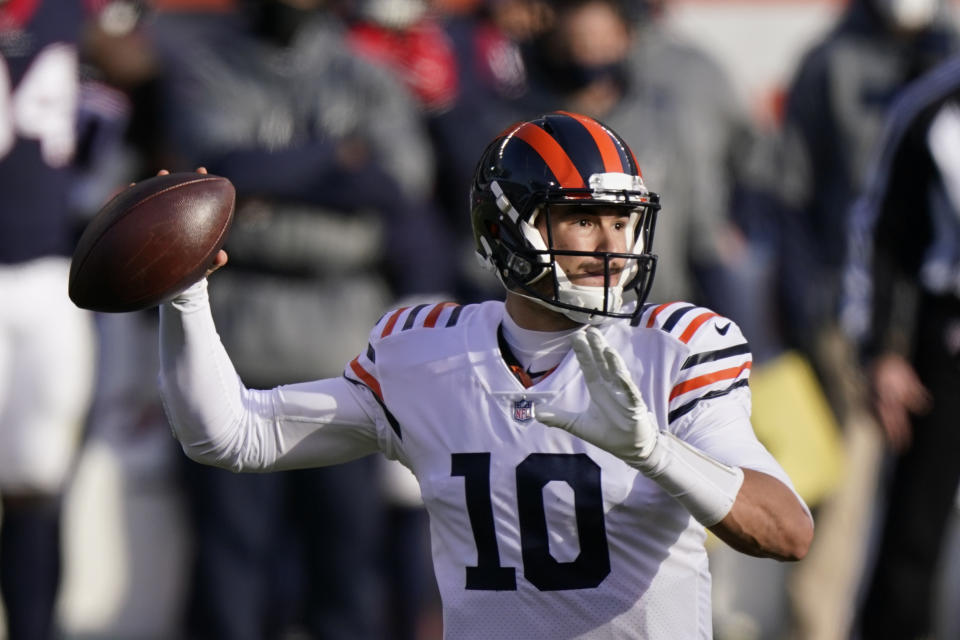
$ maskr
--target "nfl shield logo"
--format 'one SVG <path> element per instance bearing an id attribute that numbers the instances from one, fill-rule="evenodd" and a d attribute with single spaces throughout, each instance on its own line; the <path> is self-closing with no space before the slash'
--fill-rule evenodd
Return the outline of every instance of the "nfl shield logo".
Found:
<path id="1" fill-rule="evenodd" d="M 513 419 L 519 422 L 526 422 L 531 420 L 533 416 L 532 413 L 532 402 L 525 399 L 514 401 L 513 408 Z"/>

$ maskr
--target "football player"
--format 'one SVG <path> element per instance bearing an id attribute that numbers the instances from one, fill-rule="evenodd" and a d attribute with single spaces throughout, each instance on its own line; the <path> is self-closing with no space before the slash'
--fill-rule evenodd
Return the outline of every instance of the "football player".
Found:
<path id="1" fill-rule="evenodd" d="M 77 0 L 0 0 L 0 265 L 0 396 L 0 593 L 6 614 L 6 624 L 0 623 L 0 637 L 46 639 L 54 636 L 56 603 L 62 579 L 63 502 L 80 450 L 95 383 L 97 350 L 93 313 L 74 307 L 66 293 L 77 218 L 71 195 L 76 191 L 77 165 L 75 159 L 81 93 L 78 49 L 89 14 Z"/>
<path id="2" fill-rule="evenodd" d="M 783 470 L 757 440 L 750 424 L 750 350 L 737 325 L 709 310 L 681 302 L 644 304 L 657 261 L 651 246 L 660 197 L 645 186 L 637 161 L 623 139 L 602 123 L 575 113 L 555 112 L 510 127 L 490 144 L 480 159 L 470 195 L 478 257 L 504 282 L 507 299 L 465 306 L 449 303 L 425 304 L 389 311 L 372 330 L 368 343 L 340 377 L 264 390 L 244 388 L 216 335 L 203 280 L 161 308 L 161 390 L 174 431 L 190 458 L 238 471 L 260 471 L 334 464 L 376 452 L 401 461 L 416 474 L 430 518 L 435 571 L 442 597 L 444 633 L 450 638 L 707 638 L 711 636 L 710 577 L 705 547 L 706 529 L 742 552 L 784 560 L 802 559 L 812 539 L 813 519 Z"/>

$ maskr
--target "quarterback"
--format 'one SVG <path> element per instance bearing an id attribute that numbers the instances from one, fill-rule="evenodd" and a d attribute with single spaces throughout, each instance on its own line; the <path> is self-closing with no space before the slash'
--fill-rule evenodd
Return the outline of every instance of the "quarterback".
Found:
<path id="1" fill-rule="evenodd" d="M 711 638 L 710 577 L 705 547 L 706 528 L 740 552 L 784 560 L 802 559 L 814 535 L 811 515 L 782 469 L 755 437 L 750 422 L 750 348 L 736 324 L 706 309 L 682 302 L 644 304 L 657 263 L 651 247 L 660 198 L 645 186 L 635 158 L 623 139 L 600 122 L 577 114 L 557 111 L 513 126 L 497 137 L 481 156 L 471 191 L 471 213 L 478 255 L 505 284 L 506 300 L 462 306 L 452 303 L 425 304 L 386 312 L 342 377 L 255 391 L 242 385 L 220 341 L 209 311 L 205 278 L 161 309 L 161 390 L 169 420 L 187 455 L 202 462 L 238 471 L 263 471 L 335 464 L 377 452 L 406 464 L 417 477 L 430 519 L 434 567 L 442 598 L 445 637 L 458 639 Z M 222 252 L 211 272 L 227 261 Z"/>

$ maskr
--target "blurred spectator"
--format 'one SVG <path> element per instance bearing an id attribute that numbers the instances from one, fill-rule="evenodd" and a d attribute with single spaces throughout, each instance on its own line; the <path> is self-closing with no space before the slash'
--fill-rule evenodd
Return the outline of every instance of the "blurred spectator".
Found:
<path id="1" fill-rule="evenodd" d="M 807 560 L 797 568 L 793 588 L 801 638 L 846 638 L 864 553 L 863 539 L 869 538 L 870 508 L 874 501 L 880 445 L 866 407 L 862 378 L 851 344 L 836 327 L 845 251 L 846 225 L 851 203 L 861 189 L 892 98 L 903 86 L 958 48 L 956 33 L 943 0 L 853 0 L 830 31 L 803 56 L 786 98 L 780 163 L 769 165 L 778 173 L 780 240 L 776 246 L 781 268 L 779 320 L 788 345 L 800 349 L 814 367 L 842 431 L 847 465 L 841 485 L 817 512 L 817 536 Z"/>
<path id="2" fill-rule="evenodd" d="M 960 406 L 960 212 L 960 59 L 955 58 L 908 86 L 889 113 L 884 136 L 864 195 L 858 200 L 852 215 L 851 270 L 848 277 L 850 302 L 845 315 L 849 328 L 859 337 L 868 374 L 873 409 L 894 455 L 875 562 L 859 617 L 861 637 L 909 639 L 934 637 L 935 579 L 960 478 L 958 413 Z"/>
<path id="3" fill-rule="evenodd" d="M 468 22 L 461 16 L 450 22 L 464 75 L 474 70 L 472 83 L 464 82 L 456 105 L 440 117 L 440 155 L 449 187 L 467 183 L 472 168 L 465 159 L 482 151 L 481 142 L 527 114 L 563 108 L 600 118 L 628 140 L 644 167 L 645 176 L 661 186 L 665 212 L 658 223 L 657 239 L 664 277 L 656 279 L 650 301 L 685 299 L 712 302 L 708 294 L 716 289 L 704 279 L 736 243 L 728 213 L 732 194 L 729 144 L 749 130 L 749 122 L 737 106 L 731 88 L 720 68 L 697 50 L 674 41 L 642 11 L 645 4 L 607 0 L 558 0 L 548 3 L 535 0 L 491 0 Z"/>
<path id="4" fill-rule="evenodd" d="M 468 191 L 476 166 L 476 160 L 490 140 L 505 127 L 534 113 L 516 102 L 528 91 L 527 78 L 521 48 L 550 23 L 553 13 L 546 0 L 483 0 L 461 3 L 445 0 L 436 4 L 446 12 L 443 23 L 451 44 L 457 72 L 457 93 L 453 102 L 448 108 L 432 115 L 430 125 L 437 162 L 437 200 L 446 215 L 457 246 L 457 298 L 465 302 L 500 295 L 500 284 L 477 264 L 469 219 L 463 212 L 467 206 L 462 195 Z"/>
<path id="5" fill-rule="evenodd" d="M 68 0 L 8 0 L 0 4 L 0 202 L 0 293 L 5 301 L 0 307 L 0 500 L 3 506 L 0 527 L 0 590 L 6 610 L 8 634 L 13 640 L 54 638 L 53 612 L 61 576 L 61 505 L 81 440 L 93 384 L 95 343 L 91 314 L 77 309 L 67 297 L 69 259 L 78 225 L 70 206 L 71 166 L 77 145 L 78 67 L 77 46 L 85 16 L 82 3 Z"/>
<path id="6" fill-rule="evenodd" d="M 232 180 L 238 192 L 237 215 L 227 244 L 232 271 L 211 289 L 212 306 L 223 337 L 246 384 L 256 387 L 333 375 L 366 343 L 366 329 L 396 297 L 446 290 L 446 240 L 431 233 L 438 225 L 429 223 L 433 160 L 415 103 L 393 75 L 362 60 L 348 49 L 342 23 L 321 3 L 259 0 L 234 7 L 223 3 L 159 12 L 151 26 L 162 66 L 162 84 L 173 169 L 188 170 L 199 165 Z M 237 475 L 188 462 L 188 494 L 193 501 L 198 546 L 193 628 L 196 637 L 234 640 L 277 637 L 299 619 L 309 638 L 387 638 L 378 552 L 384 532 L 383 496 L 377 459 L 369 458 L 338 467 L 252 476 Z M 336 336 L 336 340 L 316 340 L 316 331 Z M 290 560 L 290 548 L 303 553 Z M 303 584 L 302 597 L 291 585 Z"/>
<path id="7" fill-rule="evenodd" d="M 787 305 L 791 340 L 815 356 L 819 334 L 834 325 L 845 257 L 845 229 L 850 203 L 863 186 L 869 159 L 875 148 L 890 101 L 902 87 L 957 49 L 958 37 L 942 0 L 854 0 L 829 34 L 803 57 L 789 91 L 784 114 L 780 196 L 788 241 L 783 243 Z M 844 387 L 840 382 L 829 384 L 834 405 L 841 417 L 848 399 L 839 396 Z M 813 357 L 821 370 L 821 359 Z"/>
<path id="8" fill-rule="evenodd" d="M 353 8 L 346 12 L 348 19 L 348 41 L 352 48 L 363 56 L 396 72 L 414 96 L 427 116 L 448 108 L 456 95 L 458 81 L 456 65 L 450 40 L 436 14 L 430 11 L 426 0 L 360 0 L 349 4 Z"/>

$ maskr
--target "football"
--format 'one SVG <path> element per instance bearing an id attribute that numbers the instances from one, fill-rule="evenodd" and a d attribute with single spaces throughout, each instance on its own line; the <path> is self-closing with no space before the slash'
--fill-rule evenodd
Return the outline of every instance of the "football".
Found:
<path id="1" fill-rule="evenodd" d="M 145 309 L 169 300 L 203 277 L 226 238 L 234 215 L 235 191 L 231 182 L 223 177 L 201 173 L 187 172 L 160 175 L 135 183 L 108 201 L 86 226 L 73 252 L 69 280 L 69 296 L 76 306 L 95 311 L 116 313 Z"/>

